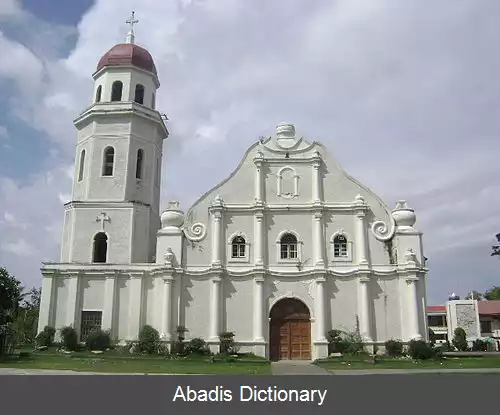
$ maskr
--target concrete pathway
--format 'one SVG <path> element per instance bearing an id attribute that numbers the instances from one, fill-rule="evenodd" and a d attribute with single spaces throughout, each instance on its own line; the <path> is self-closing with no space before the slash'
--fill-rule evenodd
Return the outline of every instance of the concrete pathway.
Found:
<path id="1" fill-rule="evenodd" d="M 455 374 L 459 373 L 480 374 L 489 374 L 491 373 L 500 375 L 500 368 L 479 368 L 477 369 L 407 369 L 393 369 L 373 370 L 369 369 L 365 370 L 335 370 L 331 371 L 331 375 L 381 375 L 404 374 L 417 374 L 421 373 L 428 374 Z"/>
<path id="2" fill-rule="evenodd" d="M 166 375 L 173 376 L 176 374 L 162 373 L 150 373 L 152 374 L 144 373 L 113 373 L 91 372 L 64 370 L 37 369 L 29 369 L 7 368 L 0 368 L 0 376 L 3 375 L 148 375 L 152 376 L 161 375 Z"/>
<path id="3" fill-rule="evenodd" d="M 332 375 L 332 373 L 313 364 L 309 361 L 289 360 L 282 360 L 280 361 L 271 363 L 271 369 L 272 375 Z"/>

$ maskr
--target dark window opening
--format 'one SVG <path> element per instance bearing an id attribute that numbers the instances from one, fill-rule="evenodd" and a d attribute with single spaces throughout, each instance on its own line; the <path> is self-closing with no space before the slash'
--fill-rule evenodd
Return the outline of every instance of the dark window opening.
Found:
<path id="1" fill-rule="evenodd" d="M 139 84 L 137 84 L 135 90 L 135 94 L 134 101 L 140 104 L 143 104 L 144 102 L 144 94 L 145 90 L 143 85 Z"/>
<path id="2" fill-rule="evenodd" d="M 93 257 L 93 263 L 105 263 L 107 260 L 107 250 L 108 246 L 107 239 L 108 239 L 105 233 L 101 232 L 96 234 L 94 238 Z"/>
<path id="3" fill-rule="evenodd" d="M 114 165 L 114 149 L 115 148 L 109 147 L 105 149 L 104 153 L 103 166 L 102 175 L 105 176 L 111 176 L 113 175 Z"/>
<path id="4" fill-rule="evenodd" d="M 122 100 L 122 96 L 123 84 L 121 81 L 116 81 L 112 84 L 112 88 L 111 101 L 120 101 Z"/>
<path id="5" fill-rule="evenodd" d="M 294 235 L 290 234 L 285 234 L 281 239 L 280 243 L 281 253 L 281 259 L 297 259 L 297 239 Z"/>
<path id="6" fill-rule="evenodd" d="M 244 238 L 240 236 L 236 236 L 232 241 L 232 258 L 244 258 L 246 253 L 246 242 Z"/>

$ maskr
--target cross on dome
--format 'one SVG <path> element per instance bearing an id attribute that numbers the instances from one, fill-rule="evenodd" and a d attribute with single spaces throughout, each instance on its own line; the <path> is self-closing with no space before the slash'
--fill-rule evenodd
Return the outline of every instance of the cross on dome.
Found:
<path id="1" fill-rule="evenodd" d="M 134 25 L 138 23 L 139 22 L 135 17 L 135 11 L 132 11 L 131 15 L 126 21 L 126 23 L 130 25 L 130 30 L 127 35 L 126 42 L 126 43 L 133 44 L 135 40 Z"/>

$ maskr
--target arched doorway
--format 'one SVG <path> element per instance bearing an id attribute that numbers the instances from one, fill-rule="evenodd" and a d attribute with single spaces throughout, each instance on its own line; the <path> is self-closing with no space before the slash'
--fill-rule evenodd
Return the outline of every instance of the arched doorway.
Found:
<path id="1" fill-rule="evenodd" d="M 287 298 L 279 301 L 273 306 L 270 312 L 270 359 L 274 361 L 279 360 L 311 360 L 311 330 L 310 313 L 308 307 L 301 301 L 295 298 Z"/>

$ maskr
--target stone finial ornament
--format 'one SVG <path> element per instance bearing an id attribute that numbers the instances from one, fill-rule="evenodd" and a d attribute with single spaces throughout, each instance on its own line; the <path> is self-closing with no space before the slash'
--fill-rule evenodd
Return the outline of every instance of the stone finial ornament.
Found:
<path id="1" fill-rule="evenodd" d="M 276 126 L 276 137 L 279 139 L 294 139 L 295 137 L 295 126 L 292 124 L 284 122 L 281 123 Z"/>
<path id="2" fill-rule="evenodd" d="M 413 231 L 414 229 L 413 227 L 416 221 L 416 216 L 413 209 L 410 208 L 405 200 L 401 200 L 397 202 L 395 209 L 392 210 L 392 215 L 394 219 L 396 225 L 399 230 Z"/>
<path id="3" fill-rule="evenodd" d="M 167 208 L 161 215 L 161 220 L 162 228 L 173 227 L 180 228 L 184 223 L 184 212 L 179 209 L 179 201 L 170 201 Z"/>
<path id="4" fill-rule="evenodd" d="M 355 203 L 358 204 L 363 204 L 365 203 L 365 199 L 359 194 L 355 197 Z"/>

